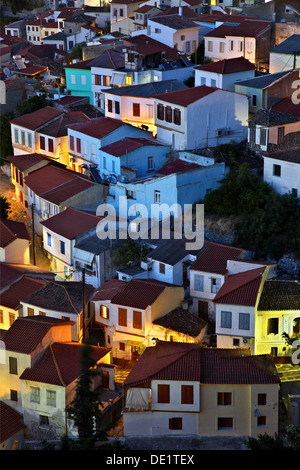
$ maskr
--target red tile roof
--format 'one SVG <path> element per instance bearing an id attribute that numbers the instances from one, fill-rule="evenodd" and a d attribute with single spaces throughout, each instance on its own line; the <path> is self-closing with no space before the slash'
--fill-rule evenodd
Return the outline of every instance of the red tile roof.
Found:
<path id="1" fill-rule="evenodd" d="M 146 56 L 160 53 L 164 52 L 166 59 L 171 59 L 178 60 L 179 55 L 177 50 L 162 43 L 146 35 L 142 34 L 143 35 L 134 36 L 128 39 L 124 40 L 124 46 L 132 47 L 136 52 L 142 55 Z"/>
<path id="2" fill-rule="evenodd" d="M 65 201 L 71 197 L 84 191 L 92 187 L 96 184 L 83 175 L 73 171 L 62 168 L 50 164 L 32 172 L 25 178 L 25 184 L 38 196 L 55 204 L 59 204 Z"/>
<path id="3" fill-rule="evenodd" d="M 48 106 L 45 107 L 31 113 L 26 114 L 18 117 L 10 121 L 12 124 L 23 127 L 27 129 L 35 130 L 61 115 L 64 111 Z"/>
<path id="4" fill-rule="evenodd" d="M 214 303 L 218 303 L 232 305 L 255 306 L 258 298 L 258 295 L 262 280 L 262 278 L 265 268 L 259 268 L 231 275 L 229 275 L 213 300 Z"/>
<path id="5" fill-rule="evenodd" d="M 280 101 L 276 104 L 271 107 L 272 111 L 276 111 L 285 113 L 297 116 L 300 116 L 300 105 L 292 102 L 291 97 L 286 97 L 286 98 Z"/>
<path id="6" fill-rule="evenodd" d="M 0 424 L 1 422 L 0 431 L 0 445 L 6 441 L 11 438 L 16 434 L 25 429 L 25 425 L 23 423 L 23 416 L 3 402 L 1 400 L 0 405 Z"/>
<path id="7" fill-rule="evenodd" d="M 48 66 L 44 66 L 32 64 L 33 65 L 28 65 L 24 68 L 20 69 L 16 69 L 12 72 L 20 75 L 33 76 L 43 72 L 47 70 Z"/>
<path id="8" fill-rule="evenodd" d="M 205 85 L 201 85 L 203 86 L 199 86 L 185 89 L 172 92 L 165 93 L 155 96 L 156 99 L 170 103 L 175 104 L 182 106 L 187 106 L 193 103 L 218 90 L 218 88 L 214 87 L 209 87 Z"/>
<path id="9" fill-rule="evenodd" d="M 32 293 L 23 298 L 21 302 L 39 307 L 46 310 L 53 310 L 62 313 L 67 313 L 76 315 L 81 313 L 83 309 L 83 286 L 81 281 L 75 282 L 77 281 L 51 281 Z M 88 303 L 95 291 L 94 287 L 89 284 L 85 284 L 86 303 Z"/>
<path id="10" fill-rule="evenodd" d="M 164 176 L 169 175 L 174 173 L 178 173 L 184 171 L 192 170 L 197 168 L 201 168 L 201 165 L 198 164 L 193 162 L 189 162 L 178 158 L 177 159 L 167 162 L 163 167 L 156 171 L 156 174 L 162 175 Z"/>
<path id="11" fill-rule="evenodd" d="M 248 60 L 243 57 L 239 57 L 237 58 L 219 60 L 215 62 L 210 63 L 197 66 L 194 67 L 194 69 L 217 73 L 220 74 L 228 74 L 246 71 L 255 69 L 255 65 Z"/>
<path id="12" fill-rule="evenodd" d="M 21 307 L 20 303 L 25 297 L 39 289 L 49 281 L 45 279 L 40 279 L 32 278 L 25 276 L 18 281 L 13 284 L 5 291 L 1 294 L 1 298 L 0 302 L 1 306 L 7 307 L 15 310 Z"/>
<path id="13" fill-rule="evenodd" d="M 0 279 L 0 291 L 1 291 L 20 279 L 25 275 L 41 279 L 45 279 L 54 280 L 55 274 L 49 271 L 39 267 L 32 265 L 16 264 L 10 263 L 0 262 L 0 270 L 1 274 Z"/>
<path id="14" fill-rule="evenodd" d="M 205 35 L 205 37 L 211 37 L 224 38 L 228 36 L 241 37 L 256 37 L 263 33 L 266 29 L 270 28 L 272 23 L 268 21 L 256 20 L 245 20 L 238 25 L 223 24 Z"/>
<path id="15" fill-rule="evenodd" d="M 24 354 L 31 354 L 53 327 L 58 327 L 62 325 L 71 325 L 75 323 L 60 319 L 41 316 L 31 316 L 29 317 L 20 317 L 15 320 L 11 326 L 5 333 L 2 338 L 5 343 L 5 347 L 7 351 L 12 351 Z"/>
<path id="16" fill-rule="evenodd" d="M 84 345 L 79 343 L 53 343 L 36 363 L 33 367 L 25 369 L 25 370 L 20 377 L 21 380 L 28 380 L 61 386 L 66 386 L 78 379 L 80 372 L 81 352 Z M 98 362 L 111 351 L 108 348 L 92 346 L 93 351 L 92 356 L 95 361 Z"/>
<path id="17" fill-rule="evenodd" d="M 204 246 L 202 251 L 194 263 L 190 266 L 190 270 L 202 271 L 207 272 L 224 275 L 227 273 L 227 261 L 238 259 L 242 255 L 243 251 L 241 248 L 238 248 L 227 245 L 224 245 L 212 242 L 207 242 Z"/>
<path id="18" fill-rule="evenodd" d="M 82 111 L 72 111 L 63 114 L 63 115 L 58 117 L 55 121 L 45 125 L 39 129 L 39 133 L 51 136 L 56 138 L 57 137 L 68 136 L 68 126 L 72 124 L 90 121 L 89 117 L 85 115 Z"/>
<path id="19" fill-rule="evenodd" d="M 127 285 L 127 282 L 116 279 L 112 279 L 102 284 L 102 286 L 97 289 L 91 300 L 94 301 L 100 301 L 111 300 L 117 293 L 122 292 Z"/>
<path id="20" fill-rule="evenodd" d="M 146 138 L 136 138 L 128 137 L 103 147 L 102 146 L 100 150 L 117 157 L 120 157 L 139 148 L 146 146 L 162 146 L 163 144 L 155 140 L 151 140 Z"/>
<path id="21" fill-rule="evenodd" d="M 50 230 L 61 236 L 70 240 L 74 239 L 79 235 L 91 229 L 96 227 L 99 222 L 102 218 L 86 212 L 70 207 L 67 208 L 67 209 L 56 215 L 46 220 L 41 222 L 41 225 Z"/>
<path id="22" fill-rule="evenodd" d="M 183 6 L 182 9 L 182 16 L 186 17 L 187 18 L 195 18 L 199 19 L 199 15 L 191 8 L 187 6 Z M 162 11 L 155 15 L 155 17 L 165 16 L 172 15 L 178 15 L 179 13 L 179 7 L 171 7 L 166 10 Z"/>
<path id="23" fill-rule="evenodd" d="M 164 342 L 158 341 L 155 347 L 147 348 L 133 368 L 124 383 L 125 388 L 127 388 L 146 383 L 152 380 L 162 380 L 197 381 L 203 384 L 276 384 L 280 383 L 273 359 L 269 356 L 250 356 L 249 351 L 233 349 L 232 350 L 207 348 L 198 344 L 186 343 Z"/>
<path id="24" fill-rule="evenodd" d="M 9 219 L 0 219 L 0 247 L 4 248 L 11 243 L 17 239 L 31 240 L 29 233 L 25 224 L 21 222 L 17 222 Z"/>
<path id="25" fill-rule="evenodd" d="M 12 163 L 14 167 L 23 172 L 28 170 L 38 163 L 44 161 L 46 165 L 49 161 L 49 159 L 43 155 L 35 153 L 31 154 L 28 154 L 12 156 L 8 156 L 6 159 L 11 163 Z"/>
<path id="26" fill-rule="evenodd" d="M 121 121 L 106 117 L 102 117 L 100 118 L 92 119 L 90 122 L 80 123 L 68 126 L 71 129 L 89 136 L 95 138 L 100 139 L 105 136 L 124 125 L 122 121 Z"/>
<path id="27" fill-rule="evenodd" d="M 164 291 L 167 287 L 176 288 L 180 288 L 180 286 L 175 285 L 159 281 L 152 279 L 133 279 L 127 283 L 123 290 L 118 290 L 116 294 L 111 298 L 111 303 L 128 307 L 138 308 L 143 310 L 154 303 L 158 298 Z"/>

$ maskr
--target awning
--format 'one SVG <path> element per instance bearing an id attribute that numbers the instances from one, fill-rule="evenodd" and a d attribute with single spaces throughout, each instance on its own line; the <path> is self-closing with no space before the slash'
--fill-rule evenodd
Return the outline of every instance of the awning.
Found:
<path id="1" fill-rule="evenodd" d="M 126 408 L 130 408 L 148 410 L 149 408 L 150 389 L 149 388 L 145 388 L 133 387 L 134 388 L 129 388 L 126 395 Z"/>
<path id="2" fill-rule="evenodd" d="M 111 80 L 110 85 L 119 86 L 123 86 L 125 83 L 127 74 L 114 72 L 112 75 L 112 79 Z"/>
<path id="3" fill-rule="evenodd" d="M 94 258 L 94 254 L 80 249 L 75 247 L 73 251 L 73 257 L 74 259 L 87 265 L 92 265 L 93 260 Z"/>

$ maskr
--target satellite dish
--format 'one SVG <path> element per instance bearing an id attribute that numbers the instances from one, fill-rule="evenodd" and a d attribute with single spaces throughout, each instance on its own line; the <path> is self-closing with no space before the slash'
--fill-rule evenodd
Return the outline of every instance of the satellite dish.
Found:
<path id="1" fill-rule="evenodd" d="M 11 76 L 11 72 L 9 68 L 5 67 L 3 70 L 4 74 L 7 76 L 5 77 L 10 77 Z"/>

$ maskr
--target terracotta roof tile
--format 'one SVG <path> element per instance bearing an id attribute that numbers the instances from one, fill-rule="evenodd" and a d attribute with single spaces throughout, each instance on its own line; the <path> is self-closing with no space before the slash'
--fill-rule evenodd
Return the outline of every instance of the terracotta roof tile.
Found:
<path id="1" fill-rule="evenodd" d="M 256 20 L 248 19 L 241 22 L 240 24 L 236 25 L 227 24 L 225 23 L 206 34 L 205 37 L 213 37 L 222 38 L 234 36 L 237 37 L 256 37 L 263 33 L 267 28 L 270 28 L 272 23 L 269 21 Z"/>
<path id="2" fill-rule="evenodd" d="M 0 245 L 3 249 L 5 247 L 17 239 L 31 240 L 31 238 L 27 228 L 25 224 L 21 222 L 17 222 L 9 219 L 0 219 Z"/>
<path id="3" fill-rule="evenodd" d="M 198 336 L 208 323 L 202 319 L 194 314 L 180 307 L 178 307 L 165 315 L 157 319 L 152 322 L 154 325 L 158 325 L 164 328 L 172 330 L 176 332 L 184 334 L 194 338 Z"/>
<path id="4" fill-rule="evenodd" d="M 94 301 L 100 301 L 111 300 L 118 292 L 122 292 L 126 286 L 127 282 L 116 279 L 112 279 L 102 284 L 102 286 L 97 289 L 91 300 Z"/>
<path id="5" fill-rule="evenodd" d="M 206 242 L 202 251 L 194 263 L 191 265 L 190 270 L 203 271 L 212 273 L 225 275 L 227 272 L 227 261 L 237 259 L 242 255 L 243 251 L 241 248 L 238 248 L 227 245 L 224 245 L 212 242 Z"/>
<path id="6" fill-rule="evenodd" d="M 89 122 L 75 124 L 68 126 L 71 129 L 89 136 L 95 138 L 100 139 L 105 136 L 124 125 L 122 121 L 106 117 L 102 117 L 100 118 L 94 119 Z"/>
<path id="7" fill-rule="evenodd" d="M 74 343 L 52 343 L 40 360 L 36 362 L 34 366 L 25 370 L 20 377 L 21 380 L 28 380 L 62 386 L 66 386 L 75 381 L 80 376 L 80 370 L 81 352 L 84 344 Z M 111 351 L 108 348 L 92 346 L 93 350 L 92 357 L 98 362 Z"/>
<path id="8" fill-rule="evenodd" d="M 175 104 L 182 106 L 187 106 L 197 101 L 218 90 L 218 88 L 214 87 L 209 87 L 205 85 L 194 87 L 176 91 L 172 92 L 165 93 L 155 96 L 156 99 L 170 103 Z"/>
<path id="9" fill-rule="evenodd" d="M 277 310 L 278 311 L 291 310 L 295 310 L 300 311 L 300 281 L 288 280 L 281 280 L 276 279 L 272 280 L 268 280 L 265 282 L 258 307 L 258 310 L 263 311 Z"/>
<path id="10" fill-rule="evenodd" d="M 178 158 L 179 159 L 172 160 L 156 171 L 156 174 L 166 176 L 174 173 L 178 173 L 184 171 L 192 170 L 197 168 L 201 168 L 201 165 L 198 164 L 193 162 L 189 162 Z"/>
<path id="11" fill-rule="evenodd" d="M 251 70 L 255 70 L 255 65 L 248 60 L 243 57 L 236 58 L 220 60 L 210 63 L 197 66 L 193 69 L 206 71 L 221 74 L 229 74 L 246 71 Z"/>
<path id="12" fill-rule="evenodd" d="M 29 317 L 20 317 L 15 320 L 11 326 L 5 333 L 2 338 L 5 343 L 6 350 L 30 355 L 48 333 L 52 327 L 68 324 L 73 324 L 73 322 L 42 316 L 31 316 Z"/>
<path id="13" fill-rule="evenodd" d="M 213 300 L 214 303 L 218 303 L 232 305 L 255 306 L 258 299 L 259 290 L 261 285 L 263 274 L 266 268 L 263 267 L 255 269 L 231 275 L 229 275 Z"/>
<path id="14" fill-rule="evenodd" d="M 18 281 L 10 286 L 6 291 L 1 294 L 1 298 L 0 302 L 1 306 L 7 307 L 15 310 L 21 307 L 20 301 L 30 294 L 34 292 L 44 285 L 49 281 L 45 279 L 44 280 L 40 279 L 32 278 L 25 276 Z"/>
<path id="15" fill-rule="evenodd" d="M 163 342 L 158 341 L 155 347 L 147 348 L 133 368 L 124 383 L 125 388 L 135 386 L 143 383 L 147 383 L 151 380 L 164 380 L 197 381 L 204 384 L 278 384 L 280 381 L 276 372 L 276 368 L 273 359 L 268 356 L 250 356 L 249 351 L 233 349 L 229 350 L 223 349 L 206 348 L 199 344 L 187 343 Z"/>
<path id="16" fill-rule="evenodd" d="M 43 155 L 35 153 L 31 154 L 28 154 L 12 156 L 8 156 L 6 159 L 11 163 L 19 170 L 23 172 L 30 169 L 31 168 L 35 165 L 43 161 L 47 162 L 48 164 L 49 160 L 49 159 Z"/>
<path id="17" fill-rule="evenodd" d="M 56 215 L 46 220 L 41 222 L 41 225 L 50 230 L 70 240 L 74 239 L 79 235 L 97 226 L 97 225 L 102 218 L 74 208 L 68 207 L 67 209 Z"/>
<path id="18" fill-rule="evenodd" d="M 102 151 L 117 157 L 120 157 L 128 153 L 145 146 L 162 146 L 163 144 L 154 140 L 143 138 L 135 138 L 127 137 L 123 139 L 108 145 L 101 148 L 101 152 Z"/>
<path id="19" fill-rule="evenodd" d="M 0 431 L 0 443 L 2 444 L 7 440 L 11 438 L 17 433 L 24 429 L 26 427 L 23 423 L 23 416 L 3 402 L 1 400 L 0 405 L 0 424 L 1 422 Z"/>
<path id="20" fill-rule="evenodd" d="M 39 267 L 32 265 L 28 265 L 0 262 L 0 270 L 1 274 L 0 279 L 0 290 L 2 291 L 7 288 L 15 282 L 20 279 L 25 275 L 36 278 L 54 280 L 55 274 L 49 271 Z"/>
<path id="21" fill-rule="evenodd" d="M 40 109 L 34 112 L 23 115 L 16 118 L 10 121 L 12 124 L 17 125 L 23 127 L 27 129 L 35 130 L 44 125 L 50 121 L 56 118 L 64 112 L 58 109 L 53 108 L 49 106 L 45 107 Z"/>

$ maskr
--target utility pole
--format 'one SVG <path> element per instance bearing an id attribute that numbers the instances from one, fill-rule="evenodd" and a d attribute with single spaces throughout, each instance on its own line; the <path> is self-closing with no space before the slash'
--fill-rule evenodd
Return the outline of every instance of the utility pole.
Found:
<path id="1" fill-rule="evenodd" d="M 34 217 L 34 208 L 35 204 L 33 202 L 31 207 L 32 211 L 32 237 L 33 255 L 33 264 L 36 265 L 36 261 L 35 244 L 35 234 Z"/>
<path id="2" fill-rule="evenodd" d="M 85 342 L 86 338 L 86 330 L 85 326 L 86 314 L 86 295 L 85 276 L 85 268 L 83 268 L 82 271 L 82 281 L 83 299 L 83 309 L 82 313 L 83 319 L 83 343 Z"/>

